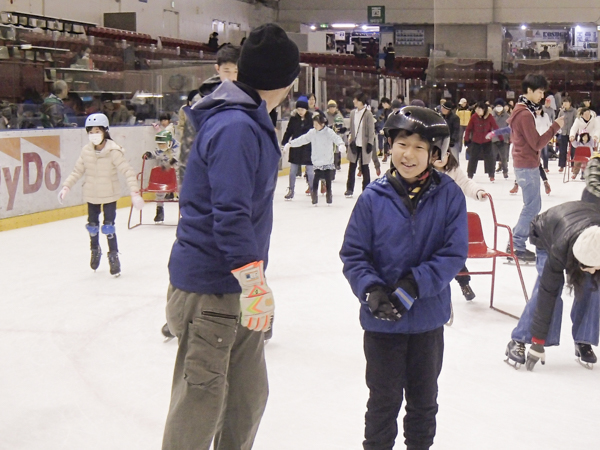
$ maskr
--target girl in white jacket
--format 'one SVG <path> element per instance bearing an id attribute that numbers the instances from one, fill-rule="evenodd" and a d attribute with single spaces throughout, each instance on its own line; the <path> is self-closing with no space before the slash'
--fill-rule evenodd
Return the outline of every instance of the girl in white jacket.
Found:
<path id="1" fill-rule="evenodd" d="M 444 173 L 454 180 L 461 189 L 465 196 L 481 201 L 486 201 L 487 197 L 486 191 L 471 179 L 467 177 L 466 173 L 459 167 L 458 162 L 449 151 L 445 157 L 434 162 L 434 167 L 439 171 Z M 455 279 L 461 287 L 462 292 L 468 302 L 476 297 L 469 284 L 470 280 L 470 275 L 457 275 Z M 460 272 L 468 272 L 466 264 Z M 440 155 L 434 155 L 435 159 Z"/>
<path id="2" fill-rule="evenodd" d="M 345 152 L 345 146 L 341 137 L 330 128 L 326 126 L 327 120 L 323 115 L 318 113 L 313 116 L 313 128 L 303 135 L 288 142 L 287 147 L 298 147 L 310 143 L 312 148 L 311 157 L 314 170 L 314 175 L 312 189 L 311 193 L 313 206 L 317 206 L 318 202 L 318 194 L 319 180 L 324 178 L 326 187 L 326 200 L 327 204 L 332 204 L 332 199 L 331 182 L 335 173 L 334 154 L 334 145 L 341 152 Z"/>
<path id="3" fill-rule="evenodd" d="M 98 268 L 102 254 L 99 242 L 99 231 L 107 236 L 109 249 L 108 256 L 111 275 L 120 276 L 120 263 L 118 257 L 118 248 L 115 230 L 116 202 L 121 196 L 121 189 L 118 175 L 119 171 L 125 176 L 130 190 L 133 204 L 136 208 L 141 209 L 144 203 L 140 195 L 135 173 L 125 158 L 123 148 L 112 141 L 108 132 L 109 124 L 108 118 L 103 114 L 98 113 L 88 116 L 85 124 L 90 142 L 84 146 L 72 172 L 65 181 L 58 197 L 61 203 L 75 183 L 84 175 L 83 198 L 88 204 L 88 221 L 86 228 L 90 234 L 91 244 L 91 259 L 90 266 L 94 271 Z M 104 216 L 102 228 L 99 225 L 99 217 L 102 208 Z"/>

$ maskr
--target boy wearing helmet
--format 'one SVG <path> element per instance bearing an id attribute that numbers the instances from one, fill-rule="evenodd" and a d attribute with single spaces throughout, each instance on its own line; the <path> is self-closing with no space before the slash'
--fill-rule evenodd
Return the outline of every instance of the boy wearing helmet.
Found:
<path id="1" fill-rule="evenodd" d="M 131 192 L 132 203 L 138 209 L 142 209 L 144 202 L 140 195 L 135 173 L 125 157 L 123 148 L 114 142 L 109 135 L 109 120 L 104 114 L 99 113 L 88 116 L 85 125 L 90 142 L 84 146 L 72 172 L 65 181 L 58 197 L 61 204 L 72 187 L 84 175 L 85 181 L 83 187 L 83 199 L 88 205 L 88 221 L 86 228 L 90 234 L 91 246 L 91 259 L 90 266 L 94 271 L 98 268 L 102 254 L 99 242 L 99 231 L 107 236 L 109 249 L 108 256 L 111 275 L 120 276 L 120 266 L 115 228 L 116 208 L 116 202 L 122 196 L 118 173 L 122 173 L 126 178 L 128 186 Z M 103 224 L 100 228 L 99 217 L 102 208 L 104 215 Z"/>
<path id="2" fill-rule="evenodd" d="M 360 303 L 360 321 L 364 331 L 364 347 L 367 364 L 366 379 L 370 392 L 365 419 L 364 449 L 392 449 L 397 433 L 397 419 L 405 391 L 407 404 L 404 426 L 405 443 L 409 449 L 427 449 L 432 445 L 435 434 L 437 406 L 437 379 L 441 370 L 443 351 L 443 328 L 450 316 L 450 283 L 465 264 L 468 248 L 466 200 L 457 184 L 449 177 L 433 169 L 433 150 L 447 154 L 450 138 L 448 126 L 440 115 L 426 108 L 409 106 L 391 114 L 383 128 L 391 149 L 391 157 L 394 167 L 366 188 L 358 200 L 348 223 L 340 256 L 343 262 L 343 271 Z"/>
<path id="3" fill-rule="evenodd" d="M 147 151 L 143 156 L 144 159 L 156 159 L 157 164 L 165 171 L 176 167 L 178 163 L 179 153 L 179 143 L 174 139 L 173 134 L 170 130 L 167 129 L 156 133 L 155 138 L 156 147 L 154 152 Z M 156 196 L 157 204 L 156 215 L 154 219 L 154 223 L 160 223 L 164 221 L 164 205 L 163 200 L 169 196 L 169 198 L 173 198 L 173 193 L 157 193 Z"/>

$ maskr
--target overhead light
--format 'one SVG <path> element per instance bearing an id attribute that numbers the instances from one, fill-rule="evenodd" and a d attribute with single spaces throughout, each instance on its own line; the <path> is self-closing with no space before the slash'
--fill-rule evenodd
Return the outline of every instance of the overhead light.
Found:
<path id="1" fill-rule="evenodd" d="M 368 25 L 364 25 L 361 27 L 363 31 L 366 31 L 368 27 L 366 26 Z"/>
<path id="2" fill-rule="evenodd" d="M 576 32 L 577 31 L 581 31 L 581 26 L 577 25 L 575 27 Z"/>
<path id="3" fill-rule="evenodd" d="M 380 27 L 378 26 L 370 26 L 364 25 L 361 27 L 363 31 L 369 31 L 378 32 L 380 31 Z"/>
<path id="4" fill-rule="evenodd" d="M 527 26 L 525 25 L 521 25 L 521 29 L 524 30 L 528 29 L 527 28 Z"/>
<path id="5" fill-rule="evenodd" d="M 316 26 L 314 25 L 312 25 L 311 24 L 310 29 L 314 31 L 315 29 L 316 31 Z"/>
<path id="6" fill-rule="evenodd" d="M 334 28 L 355 28 L 357 25 L 353 23 L 335 23 L 331 25 Z"/>

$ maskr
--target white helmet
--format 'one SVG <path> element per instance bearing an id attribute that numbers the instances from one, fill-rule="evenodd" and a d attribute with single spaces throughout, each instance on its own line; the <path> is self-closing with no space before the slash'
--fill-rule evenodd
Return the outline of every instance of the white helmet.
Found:
<path id="1" fill-rule="evenodd" d="M 88 116 L 85 123 L 86 128 L 95 126 L 100 127 L 105 127 L 108 131 L 109 125 L 109 121 L 106 115 L 101 113 L 95 113 Z"/>

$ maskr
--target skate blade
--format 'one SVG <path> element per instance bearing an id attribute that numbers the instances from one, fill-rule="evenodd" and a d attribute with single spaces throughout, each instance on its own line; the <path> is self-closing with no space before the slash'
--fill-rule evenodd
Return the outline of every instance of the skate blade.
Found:
<path id="1" fill-rule="evenodd" d="M 583 362 L 580 358 L 576 358 L 576 363 L 577 361 L 580 365 L 589 370 L 593 370 L 593 365 L 595 364 L 591 363 Z"/>
<path id="2" fill-rule="evenodd" d="M 526 266 L 534 266 L 536 262 L 519 261 L 519 264 L 521 267 Z M 506 260 L 503 264 L 507 265 L 516 266 L 516 263 L 511 259 Z"/>
<path id="3" fill-rule="evenodd" d="M 121 273 L 120 272 L 116 274 L 112 274 L 113 277 L 117 278 L 121 276 Z"/>
<path id="4" fill-rule="evenodd" d="M 518 370 L 521 368 L 522 364 L 518 363 L 519 362 L 514 361 L 507 357 L 504 361 L 507 364 L 513 368 L 513 369 Z"/>
<path id="5" fill-rule="evenodd" d="M 174 336 L 170 337 L 166 337 L 165 335 L 163 342 L 163 343 L 167 343 L 174 339 Z"/>

